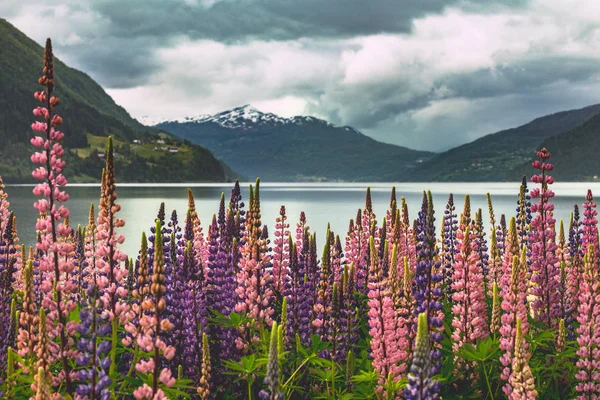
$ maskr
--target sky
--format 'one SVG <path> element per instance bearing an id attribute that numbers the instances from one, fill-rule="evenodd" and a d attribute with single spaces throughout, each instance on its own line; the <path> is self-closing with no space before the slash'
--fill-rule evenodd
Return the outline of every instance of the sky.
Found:
<path id="1" fill-rule="evenodd" d="M 52 36 L 55 54 L 66 63 L 89 74 L 121 105 L 140 121 L 159 121 L 214 113 L 245 104 L 283 116 L 312 115 L 338 125 L 349 125 L 376 139 L 416 149 L 442 151 L 499 130 L 521 125 L 539 116 L 600 103 L 600 2 L 583 0 L 137 0 L 1 0 L 0 15 L 39 43 Z"/>

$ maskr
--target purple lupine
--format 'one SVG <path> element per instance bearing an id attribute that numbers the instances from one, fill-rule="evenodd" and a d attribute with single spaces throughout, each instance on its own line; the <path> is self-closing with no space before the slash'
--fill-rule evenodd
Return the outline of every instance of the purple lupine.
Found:
<path id="1" fill-rule="evenodd" d="M 311 263 L 310 250 L 311 235 L 305 230 L 301 249 L 298 249 L 298 273 L 301 279 L 301 284 L 298 291 L 298 334 L 303 345 L 309 344 L 311 333 L 312 312 L 314 304 L 314 293 L 315 283 L 313 279 L 312 269 L 309 264 Z"/>
<path id="2" fill-rule="evenodd" d="M 435 219 L 431 192 L 424 193 L 422 207 L 418 216 L 416 229 L 417 235 L 417 263 L 413 286 L 413 295 L 416 302 L 415 315 L 426 313 L 429 332 L 428 336 L 432 342 L 431 351 L 431 357 L 433 364 L 433 370 L 437 373 L 441 367 L 441 351 L 438 346 L 442 339 L 443 316 L 441 299 L 443 295 L 441 287 L 442 276 L 439 272 L 441 264 L 437 259 L 437 252 L 435 234 Z M 418 327 L 414 326 L 414 331 Z"/>
<path id="3" fill-rule="evenodd" d="M 453 194 L 450 194 L 443 218 L 443 231 L 444 235 L 441 248 L 442 254 L 442 262 L 444 278 L 444 285 L 447 290 L 450 290 L 450 284 L 452 275 L 452 271 L 455 261 L 455 256 L 458 252 L 456 245 L 456 233 L 458 229 L 458 223 L 453 196 Z"/>
<path id="4" fill-rule="evenodd" d="M 582 248 L 588 248 L 591 244 L 598 252 L 598 224 L 596 207 L 591 190 L 588 189 L 585 202 L 583 204 L 583 225 Z"/>
<path id="5" fill-rule="evenodd" d="M 528 243 L 529 227 L 532 220 L 531 199 L 527 185 L 527 180 L 526 176 L 523 176 L 516 210 L 517 212 L 517 228 L 519 239 L 519 243 L 522 245 Z"/>
<path id="6" fill-rule="evenodd" d="M 432 363 L 431 352 L 430 330 L 428 329 L 427 316 L 426 312 L 418 315 L 418 326 L 417 331 L 416 344 L 408 377 L 408 382 L 404 392 L 405 399 L 410 400 L 439 400 L 440 383 L 433 378 L 437 370 Z"/>
<path id="7" fill-rule="evenodd" d="M 198 261 L 194 256 L 194 252 L 191 239 L 185 248 L 181 274 L 186 283 L 182 306 L 184 309 L 183 330 L 184 328 L 183 341 L 183 365 L 186 376 L 195 381 L 200 380 L 202 373 L 201 368 L 203 353 L 202 335 L 207 332 L 208 312 L 206 305 L 206 300 L 204 271 Z"/>
<path id="8" fill-rule="evenodd" d="M 186 337 L 188 333 L 186 329 L 185 320 L 189 317 L 193 310 L 189 307 L 189 294 L 188 285 L 190 280 L 184 265 L 184 252 L 187 246 L 181 227 L 178 223 L 177 214 L 174 209 L 171 218 L 167 226 L 167 233 L 170 233 L 169 250 L 169 255 L 165 257 L 166 284 L 167 290 L 165 297 L 167 304 L 165 315 L 174 327 L 168 332 L 167 339 L 167 343 L 175 348 L 175 355 L 169 362 L 170 369 L 176 370 L 179 365 L 186 365 L 184 355 L 186 348 Z"/>
<path id="9" fill-rule="evenodd" d="M 229 246 L 235 247 L 235 239 L 232 244 L 227 242 L 220 234 L 217 222 L 216 216 L 213 216 L 212 223 L 209 228 L 209 240 L 208 247 L 209 251 L 208 264 L 207 287 L 207 308 L 223 315 L 227 317 L 234 310 L 236 303 L 236 299 L 235 290 L 236 286 L 235 273 L 235 266 L 231 261 L 231 255 Z M 217 356 L 221 359 L 234 359 L 237 354 L 235 343 L 236 334 L 232 329 L 221 327 L 214 327 L 214 332 L 211 332 L 213 346 L 215 348 L 210 350 L 212 355 Z M 213 361 L 212 365 L 218 368 L 219 363 Z"/>
<path id="10" fill-rule="evenodd" d="M 566 257 L 566 296 L 570 304 L 573 311 L 577 310 L 579 306 L 579 298 L 580 284 L 583 278 L 584 270 L 583 260 L 582 231 L 581 227 L 579 209 L 577 204 L 575 204 L 573 213 L 570 214 L 569 235 L 569 240 L 567 246 L 569 257 Z M 567 332 L 569 340 L 573 340 L 575 328 L 573 324 L 573 316 L 570 322 L 565 320 Z"/>
<path id="11" fill-rule="evenodd" d="M 497 248 L 501 260 L 504 256 L 505 246 L 505 242 L 507 234 L 507 229 L 506 218 L 505 214 L 501 214 L 500 223 L 497 228 L 496 232 Z"/>
<path id="12" fill-rule="evenodd" d="M 322 340 L 327 341 L 327 335 L 330 322 L 331 303 L 332 299 L 331 296 L 332 284 L 331 280 L 332 276 L 330 268 L 331 259 L 330 256 L 330 239 L 331 231 L 328 229 L 326 236 L 324 251 L 323 251 L 321 267 L 315 275 L 318 280 L 318 284 L 316 287 L 316 296 L 313 311 L 314 318 L 312 321 L 312 325 L 314 333 L 320 336 Z"/>
<path id="13" fill-rule="evenodd" d="M 109 387 L 111 379 L 108 375 L 111 362 L 109 355 L 111 347 L 110 341 L 102 338 L 110 336 L 111 327 L 107 314 L 102 311 L 109 306 L 105 296 L 99 297 L 99 287 L 92 282 L 87 291 L 87 301 L 83 301 L 83 306 L 79 313 L 81 323 L 76 327 L 80 335 L 77 347 L 80 352 L 76 359 L 77 365 L 82 368 L 76 373 L 79 383 L 76 389 L 76 399 L 91 399 L 110 400 L 112 391 Z"/>
<path id="14" fill-rule="evenodd" d="M 16 255 L 16 248 L 14 245 L 15 238 L 13 234 L 13 225 L 15 221 L 11 212 L 5 220 L 6 225 L 2 227 L 3 229 L 0 236 L 0 383 L 2 382 L 6 368 L 7 354 L 9 347 L 15 347 L 10 342 L 9 333 L 11 325 L 11 301 L 14 288 L 13 284 L 15 280 L 14 276 L 17 258 Z M 3 193 L 0 187 L 0 195 Z"/>
<path id="15" fill-rule="evenodd" d="M 291 234 L 288 238 L 288 243 L 290 248 L 289 265 L 289 278 L 285 285 L 284 295 L 287 300 L 287 320 L 286 329 L 287 343 L 293 343 L 296 333 L 300 334 L 305 330 L 301 323 L 301 317 L 304 313 L 302 309 L 305 302 L 302 296 L 305 292 L 301 289 L 304 283 L 304 274 L 300 272 L 299 263 L 299 257 L 297 251 L 296 243 L 292 239 Z"/>

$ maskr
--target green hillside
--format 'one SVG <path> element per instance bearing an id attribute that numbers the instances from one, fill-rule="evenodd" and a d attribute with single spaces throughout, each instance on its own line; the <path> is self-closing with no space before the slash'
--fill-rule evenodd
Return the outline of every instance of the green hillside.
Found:
<path id="1" fill-rule="evenodd" d="M 65 174 L 73 182 L 98 181 L 103 160 L 98 156 L 108 136 L 112 135 L 118 144 L 116 164 L 120 180 L 130 182 L 182 182 L 223 181 L 234 176 L 226 176 L 223 166 L 208 150 L 189 142 L 185 142 L 159 130 L 144 126 L 135 120 L 121 107 L 89 76 L 62 63 L 59 58 L 55 60 L 56 93 L 62 100 L 57 110 L 64 122 L 60 129 L 66 133 L 65 141 L 67 166 Z M 33 92 L 41 88 L 36 84 L 42 68 L 43 48 L 3 19 L 0 20 L 0 112 L 0 172 L 5 182 L 32 182 L 30 174 L 32 167 L 29 157 L 32 151 L 29 139 L 34 135 L 29 126 L 34 120 L 32 109 L 38 105 L 33 96 Z"/>
<path id="2" fill-rule="evenodd" d="M 538 118 L 524 125 L 485 136 L 474 141 L 452 149 L 437 155 L 419 169 L 412 180 L 433 181 L 501 181 L 521 176 L 530 169 L 520 167 L 530 163 L 536 151 L 545 139 L 554 137 L 582 125 L 600 112 L 600 104 L 579 109 L 560 112 Z M 552 145 L 549 149 L 556 147 Z"/>

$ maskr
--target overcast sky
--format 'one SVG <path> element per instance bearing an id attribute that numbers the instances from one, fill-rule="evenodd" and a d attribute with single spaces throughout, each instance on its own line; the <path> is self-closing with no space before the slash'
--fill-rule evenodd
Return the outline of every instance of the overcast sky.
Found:
<path id="1" fill-rule="evenodd" d="M 339 125 L 350 125 L 379 140 L 419 149 L 441 151 L 504 128 L 517 126 L 544 114 L 600 103 L 600 1 L 582 0 L 462 0 L 55 0 L 1 0 L 0 14 L 40 44 L 51 35 L 57 57 L 92 76 L 114 99 L 138 119 L 158 120 L 211 113 L 248 103 L 263 111 L 273 112 L 283 116 L 314 115 Z"/>

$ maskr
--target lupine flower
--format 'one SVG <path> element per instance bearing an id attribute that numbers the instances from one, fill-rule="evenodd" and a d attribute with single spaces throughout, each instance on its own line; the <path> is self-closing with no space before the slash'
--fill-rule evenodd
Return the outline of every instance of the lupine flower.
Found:
<path id="1" fill-rule="evenodd" d="M 491 236 L 490 247 L 490 257 L 488 279 L 487 278 L 488 286 L 488 295 L 492 297 L 493 286 L 498 284 L 501 278 L 502 274 L 502 259 L 501 252 L 497 244 L 497 235 L 496 230 L 492 230 Z"/>
<path id="2" fill-rule="evenodd" d="M 208 333 L 208 310 L 206 307 L 206 283 L 203 270 L 198 267 L 191 242 L 189 241 L 184 253 L 183 270 L 183 276 L 187 281 L 186 290 L 183 297 L 184 301 L 181 306 L 185 307 L 183 325 L 184 330 L 183 339 L 184 343 L 183 356 L 183 362 L 184 368 L 188 377 L 197 379 L 201 378 L 202 370 L 198 368 L 201 363 L 204 356 L 203 351 L 202 336 Z"/>
<path id="3" fill-rule="evenodd" d="M 36 384 L 37 388 L 35 398 L 35 400 L 48 400 L 54 398 L 52 394 L 50 385 L 46 376 L 47 374 L 43 367 L 39 367 L 38 372 L 36 376 Z"/>
<path id="4" fill-rule="evenodd" d="M 522 331 L 521 317 L 517 317 L 516 324 L 516 328 L 514 340 L 515 344 L 515 352 L 512 361 L 512 368 L 509 383 L 512 387 L 512 391 L 509 396 L 509 400 L 532 400 L 537 398 L 538 394 L 535 388 L 535 382 L 528 362 L 529 356 L 527 350 L 525 337 Z"/>
<path id="5" fill-rule="evenodd" d="M 485 287 L 482 268 L 479 258 L 476 239 L 476 235 L 467 229 L 457 235 L 460 251 L 456 256 L 452 285 L 453 292 L 452 297 L 453 302 L 452 311 L 454 315 L 452 322 L 454 329 L 452 336 L 453 342 L 453 351 L 457 352 L 467 343 L 476 344 L 477 340 L 487 337 L 489 333 L 485 300 Z"/>
<path id="6" fill-rule="evenodd" d="M 340 296 L 342 296 L 340 303 L 339 345 L 336 351 L 338 355 L 338 360 L 343 361 L 348 355 L 353 353 L 357 343 L 359 335 L 359 330 L 358 321 L 359 317 L 358 306 L 355 296 L 356 287 L 355 286 L 353 264 L 350 267 L 346 266 L 344 272 L 340 289 Z"/>
<path id="7" fill-rule="evenodd" d="M 484 227 L 483 222 L 482 214 L 482 210 L 478 209 L 475 218 L 472 231 L 475 236 L 473 239 L 478 255 L 478 262 L 485 278 L 489 275 L 488 265 L 489 261 L 488 248 L 486 242 L 485 236 L 486 236 Z"/>
<path id="8" fill-rule="evenodd" d="M 576 376 L 578 381 L 576 389 L 581 399 L 595 398 L 600 396 L 600 331 L 597 326 L 600 321 L 600 283 L 598 279 L 597 252 L 593 245 L 590 245 L 584 259 L 585 268 L 582 280 L 579 285 L 579 305 L 577 315 L 577 320 L 580 325 L 577 329 L 577 342 L 579 347 L 577 351 L 579 358 L 576 364 L 579 370 Z"/>
<path id="9" fill-rule="evenodd" d="M 267 374 L 263 382 L 268 386 L 268 391 L 261 391 L 259 395 L 260 398 L 266 400 L 283 400 L 285 397 L 283 393 L 280 389 L 281 384 L 280 377 L 281 372 L 280 370 L 279 359 L 277 327 L 278 327 L 277 322 L 272 323 L 267 367 Z"/>
<path id="10" fill-rule="evenodd" d="M 516 227 L 516 218 L 511 217 L 505 243 L 505 250 L 502 262 L 502 268 L 499 287 L 500 285 L 501 292 L 509 289 L 511 280 L 513 261 L 514 257 L 520 257 L 521 253 L 518 241 L 518 233 Z"/>
<path id="11" fill-rule="evenodd" d="M 505 246 L 505 241 L 508 231 L 506 223 L 506 216 L 503 214 L 501 214 L 500 223 L 496 232 L 497 246 L 500 256 L 501 260 L 504 256 Z"/>
<path id="12" fill-rule="evenodd" d="M 233 251 L 237 252 L 237 241 L 234 239 L 231 245 L 227 242 L 226 238 L 221 235 L 218 228 L 217 222 L 214 216 L 213 220 L 208 232 L 209 239 L 208 244 L 208 248 L 209 254 L 208 258 L 206 307 L 226 316 L 229 316 L 234 310 L 237 299 L 235 291 L 237 286 L 235 273 L 236 265 L 232 255 Z M 235 342 L 237 336 L 232 329 L 221 327 L 213 327 L 214 331 L 210 333 L 214 338 L 214 344 L 215 348 L 211 350 L 211 354 L 218 354 L 225 359 L 233 359 L 237 354 Z M 221 366 L 214 365 L 214 369 Z"/>
<path id="13" fill-rule="evenodd" d="M 573 307 L 573 300 L 569 292 L 569 278 L 570 270 L 569 265 L 571 261 L 566 241 L 563 223 L 561 219 L 559 230 L 558 247 L 556 252 L 558 260 L 560 266 L 559 283 L 560 313 L 560 317 L 563 324 L 566 324 L 571 327 L 570 338 L 573 336 L 572 324 L 573 320 L 572 314 L 575 309 Z"/>
<path id="14" fill-rule="evenodd" d="M 24 358 L 28 358 L 33 357 L 35 345 L 37 340 L 35 332 L 35 326 L 39 323 L 36 311 L 35 297 L 33 283 L 33 262 L 30 258 L 23 272 L 24 278 L 24 293 L 22 307 L 22 311 L 19 316 L 19 325 L 17 345 L 18 355 Z"/>
<path id="15" fill-rule="evenodd" d="M 565 321 L 564 319 L 560 319 L 558 332 L 556 340 L 556 350 L 559 354 L 565 350 L 566 340 L 566 332 Z"/>
<path id="16" fill-rule="evenodd" d="M 596 210 L 596 204 L 593 200 L 593 196 L 591 191 L 589 188 L 585 199 L 587 200 L 583 204 L 583 225 L 582 246 L 585 250 L 589 245 L 593 245 L 596 250 L 598 250 L 598 221 L 596 217 L 599 214 Z"/>
<path id="17" fill-rule="evenodd" d="M 441 264 L 437 261 L 437 254 L 434 221 L 435 223 L 433 204 L 430 191 L 428 194 L 424 193 L 422 206 L 417 223 L 417 240 L 418 262 L 414 279 L 413 295 L 416 303 L 415 315 L 425 313 L 428 317 L 429 338 L 432 342 L 431 353 L 435 373 L 439 372 L 441 352 L 437 347 L 443 336 L 441 332 L 443 328 L 443 316 L 441 300 L 443 293 L 441 287 L 442 276 L 439 271 Z"/>
<path id="18" fill-rule="evenodd" d="M 458 229 L 453 196 L 451 193 L 444 213 L 443 224 L 443 233 L 441 251 L 442 260 L 444 272 L 444 284 L 446 288 L 450 289 L 450 284 L 453 274 L 452 270 L 455 263 L 455 257 L 458 252 L 457 246 L 456 233 Z"/>
<path id="19" fill-rule="evenodd" d="M 343 262 L 344 254 L 339 235 L 335 235 L 335 240 L 333 240 L 330 250 L 330 267 L 332 275 L 332 282 L 339 282 L 341 279 L 341 274 L 343 273 L 343 269 L 344 261 Z M 332 239 L 333 239 L 333 232 L 332 234 Z"/>
<path id="20" fill-rule="evenodd" d="M 508 396 L 512 394 L 513 389 L 510 383 L 510 377 L 512 373 L 512 365 L 515 355 L 515 339 L 516 323 L 519 318 L 522 322 L 520 326 L 523 335 L 527 334 L 528 330 L 527 318 L 528 314 L 526 270 L 527 266 L 526 261 L 526 254 L 524 249 L 521 255 L 521 259 L 515 256 L 513 259 L 510 281 L 510 286 L 503 288 L 502 293 L 502 306 L 503 314 L 501 319 L 502 323 L 500 330 L 501 337 L 500 342 L 500 349 L 506 353 L 499 359 L 504 367 L 501 372 L 501 379 L 508 382 L 503 388 L 504 393 Z"/>
<path id="21" fill-rule="evenodd" d="M 414 297 L 412 293 L 413 276 L 411 275 L 409 263 L 408 259 L 405 257 L 403 262 L 404 267 L 401 296 L 400 305 L 399 310 L 398 308 L 399 317 L 405 320 L 408 327 L 416 326 L 417 320 L 415 313 L 416 305 Z M 407 337 L 408 344 L 409 358 L 412 354 L 414 340 L 416 332 L 412 329 L 409 329 Z"/>
<path id="22" fill-rule="evenodd" d="M 388 239 L 390 241 L 390 245 L 392 245 L 396 242 L 392 239 L 393 234 L 394 226 L 398 209 L 397 208 L 396 189 L 393 185 L 390 198 L 389 208 L 386 212 L 385 221 L 385 235 Z"/>
<path id="23" fill-rule="evenodd" d="M 239 300 L 235 307 L 236 312 L 245 313 L 248 317 L 253 319 L 256 326 L 263 324 L 270 326 L 272 322 L 274 295 L 272 287 L 271 264 L 271 257 L 268 246 L 269 242 L 266 226 L 262 229 L 260 203 L 259 181 L 257 178 L 255 192 L 250 186 L 250 193 L 254 195 L 250 200 L 246 231 L 244 237 L 244 244 L 241 248 L 241 258 L 239 262 L 239 271 L 237 275 L 238 286 L 236 290 Z M 245 349 L 251 344 L 240 337 L 237 341 L 238 348 Z M 248 339 L 253 342 L 259 338 L 252 337 Z"/>
<path id="24" fill-rule="evenodd" d="M 406 367 L 403 363 L 408 357 L 406 350 L 408 343 L 405 338 L 408 329 L 398 318 L 391 296 L 387 280 L 383 274 L 376 250 L 373 237 L 370 237 L 370 250 L 371 261 L 368 300 L 369 312 L 369 333 L 371 337 L 371 355 L 373 359 L 372 363 L 379 377 L 378 393 L 384 393 L 386 381 L 390 375 L 391 380 L 395 382 L 399 380 Z"/>
<path id="25" fill-rule="evenodd" d="M 197 389 L 197 392 L 201 399 L 204 400 L 208 398 L 210 394 L 211 369 L 210 354 L 210 348 L 208 342 L 208 337 L 206 333 L 202 333 L 202 356 L 201 375 L 199 381 L 199 385 Z"/>
<path id="26" fill-rule="evenodd" d="M 528 243 L 528 239 L 532 217 L 531 213 L 536 211 L 531 210 L 531 205 L 529 191 L 527 187 L 527 180 L 525 176 L 523 176 L 522 183 L 520 187 L 519 197 L 517 203 L 517 225 L 518 239 L 520 246 L 527 245 Z"/>
<path id="27" fill-rule="evenodd" d="M 272 270 L 274 290 L 279 293 L 283 293 L 288 274 L 289 258 L 289 248 L 287 239 L 290 233 L 285 210 L 285 206 L 281 206 L 279 215 L 276 220 L 275 231 L 273 262 L 273 272 Z"/>
<path id="28" fill-rule="evenodd" d="M 315 329 L 315 333 L 321 336 L 322 340 L 327 341 L 331 322 L 332 300 L 333 275 L 331 272 L 331 242 L 332 232 L 328 229 L 326 236 L 326 241 L 323 253 L 319 280 L 319 284 L 317 288 L 317 297 L 314 309 L 314 317 L 312 324 Z"/>
<path id="29" fill-rule="evenodd" d="M 300 297 L 303 293 L 301 288 L 304 282 L 304 276 L 300 272 L 298 264 L 298 257 L 296 244 L 290 235 L 288 238 L 288 244 L 290 248 L 289 267 L 290 272 L 288 281 L 284 293 L 287 304 L 287 320 L 286 329 L 287 341 L 291 342 L 296 334 L 301 332 L 301 317 L 303 301 Z"/>
<path id="30" fill-rule="evenodd" d="M 17 249 L 14 243 L 13 225 L 15 221 L 11 213 L 6 220 L 6 224 L 0 232 L 0 383 L 4 375 L 8 354 L 9 347 L 14 347 L 10 341 L 11 313 L 11 303 L 13 296 L 17 257 Z M 0 179 L 0 210 L 2 207 L 2 183 Z"/>
<path id="31" fill-rule="evenodd" d="M 531 191 L 531 197 L 540 201 L 531 205 L 531 211 L 537 213 L 536 217 L 531 222 L 532 231 L 529 237 L 529 241 L 531 249 L 531 258 L 532 282 L 531 293 L 534 297 L 532 307 L 535 317 L 549 327 L 556 327 L 557 319 L 560 315 L 558 286 L 559 280 L 559 271 L 557 265 L 555 238 L 556 234 L 554 230 L 555 222 L 553 215 L 554 206 L 550 201 L 555 194 L 548 186 L 554 182 L 552 177 L 547 175 L 547 171 L 551 171 L 554 167 L 546 161 L 551 157 L 549 152 L 544 148 L 536 154 L 540 160 L 534 161 L 532 165 L 542 173 L 533 176 L 532 181 L 542 186 Z"/>
<path id="32" fill-rule="evenodd" d="M 202 226 L 196 210 L 194 197 L 192 191 L 188 187 L 188 212 L 186 215 L 186 219 L 185 223 L 186 227 L 185 232 L 185 239 L 192 242 L 192 246 L 194 250 L 195 257 L 199 260 L 199 265 L 205 265 L 209 259 L 208 250 L 204 235 Z"/>
<path id="33" fill-rule="evenodd" d="M 364 231 L 362 221 L 362 213 L 360 208 L 357 213 L 356 220 L 351 220 L 346 241 L 345 248 L 346 261 L 350 264 L 354 264 L 354 271 L 355 275 L 354 279 L 356 283 L 357 289 L 360 293 L 366 293 L 366 285 L 368 277 L 368 260 L 367 256 L 368 250 L 368 244 L 369 230 Z"/>
<path id="34" fill-rule="evenodd" d="M 410 400 L 438 400 L 440 387 L 439 383 L 434 379 L 435 371 L 431 358 L 431 348 L 429 334 L 429 330 L 427 324 L 427 316 L 424 312 L 418 315 L 418 325 L 415 350 L 413 354 L 407 386 L 404 392 L 405 399 Z"/>
<path id="35" fill-rule="evenodd" d="M 137 338 L 137 342 L 141 350 L 152 354 L 152 358 L 148 360 L 141 359 L 135 366 L 136 370 L 142 374 L 150 373 L 152 377 L 152 388 L 145 384 L 138 388 L 134 393 L 135 399 L 164 399 L 164 393 L 158 384 L 172 387 L 176 381 L 171 375 L 171 371 L 167 368 L 160 369 L 161 359 L 170 361 L 175 353 L 175 349 L 166 343 L 164 337 L 173 327 L 169 320 L 163 317 L 167 306 L 165 298 L 166 291 L 165 280 L 165 258 L 161 222 L 158 218 L 156 222 L 154 244 L 155 248 L 150 293 L 152 297 L 147 298 L 142 305 L 143 309 L 147 311 L 142 317 L 139 322 L 142 332 Z"/>
<path id="36" fill-rule="evenodd" d="M 110 336 L 111 327 L 107 320 L 109 316 L 105 311 L 109 306 L 105 299 L 98 297 L 99 289 L 97 285 L 90 285 L 88 292 L 88 304 L 84 303 L 79 315 L 81 321 L 77 329 L 81 336 L 78 345 L 79 354 L 76 360 L 78 366 L 82 367 L 77 374 L 79 384 L 76 389 L 75 398 L 83 400 L 92 398 L 106 400 L 110 399 L 111 393 L 109 386 L 112 379 L 108 376 L 111 363 L 109 354 L 111 347 L 110 341 L 101 338 Z"/>
<path id="37" fill-rule="evenodd" d="M 492 313 L 490 325 L 490 330 L 492 333 L 496 333 L 500 330 L 501 316 L 501 303 L 499 294 L 498 283 L 494 280 L 492 291 Z"/>
<path id="38" fill-rule="evenodd" d="M 43 74 L 38 83 L 45 87 L 45 91 L 36 93 L 35 98 L 46 106 L 34 109 L 34 116 L 43 117 L 44 122 L 37 121 L 32 126 L 32 130 L 45 136 L 38 136 L 31 140 L 32 145 L 42 150 L 31 155 L 31 161 L 39 165 L 31 175 L 40 182 L 33 190 L 34 195 L 41 198 L 35 202 L 34 206 L 40 214 L 36 227 L 40 232 L 40 242 L 36 245 L 41 254 L 39 267 L 41 274 L 40 288 L 45 294 L 43 306 L 52 309 L 49 315 L 50 330 L 53 337 L 57 337 L 60 344 L 56 347 L 50 346 L 61 359 L 62 371 L 67 394 L 73 395 L 72 374 L 69 362 L 76 354 L 72 349 L 74 335 L 77 323 L 73 321 L 67 322 L 68 314 L 75 309 L 76 305 L 69 295 L 75 290 L 71 277 L 74 267 L 69 258 L 74 249 L 70 243 L 57 240 L 71 234 L 70 228 L 64 223 L 64 219 L 69 216 L 69 210 L 62 204 L 70 198 L 62 188 L 68 183 L 62 173 L 65 163 L 62 158 L 64 150 L 60 143 L 65 135 L 56 129 L 63 121 L 53 113 L 59 101 L 52 95 L 55 87 L 54 76 L 54 64 L 51 40 L 47 39 L 45 48 Z M 60 287 L 60 290 L 53 291 L 52 287 Z"/>

